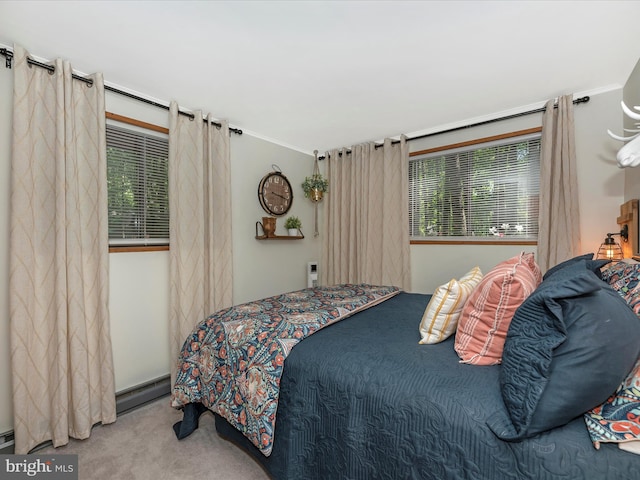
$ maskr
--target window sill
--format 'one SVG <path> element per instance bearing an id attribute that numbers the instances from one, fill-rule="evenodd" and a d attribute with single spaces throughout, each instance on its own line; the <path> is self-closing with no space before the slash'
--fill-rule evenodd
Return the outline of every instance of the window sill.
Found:
<path id="1" fill-rule="evenodd" d="M 410 245 L 512 245 L 533 246 L 537 245 L 537 240 L 477 240 L 465 239 L 455 240 L 448 238 L 450 239 L 440 239 L 436 240 L 426 239 L 410 239 Z"/>
<path id="2" fill-rule="evenodd" d="M 109 246 L 109 253 L 119 253 L 142 252 L 169 251 L 170 248 L 169 245 L 151 245 L 143 246 L 145 245 L 136 246 L 132 245 L 130 246 Z"/>

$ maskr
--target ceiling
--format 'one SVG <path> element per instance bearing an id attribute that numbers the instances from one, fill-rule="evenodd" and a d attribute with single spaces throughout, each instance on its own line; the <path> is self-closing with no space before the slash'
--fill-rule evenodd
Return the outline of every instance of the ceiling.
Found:
<path id="1" fill-rule="evenodd" d="M 6 46 L 20 45 L 40 59 L 65 58 L 79 71 L 86 73 L 102 71 L 107 84 L 165 103 L 175 99 L 186 110 L 202 109 L 251 134 L 309 153 L 405 134 L 412 136 L 541 106 L 546 100 L 566 93 L 587 94 L 623 86 L 640 56 L 640 1 L 202 1 L 0 1 L 0 43 Z"/>

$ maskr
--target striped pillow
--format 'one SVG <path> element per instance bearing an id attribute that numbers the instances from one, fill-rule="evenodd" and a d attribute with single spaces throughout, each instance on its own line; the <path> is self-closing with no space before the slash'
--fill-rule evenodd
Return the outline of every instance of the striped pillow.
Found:
<path id="1" fill-rule="evenodd" d="M 498 264 L 484 277 L 469 297 L 462 310 L 456 334 L 454 347 L 463 364 L 492 365 L 501 363 L 502 353 L 507 332 L 512 318 L 516 310 L 541 282 L 542 277 L 540 269 L 534 259 L 533 253 L 523 253 Z"/>
<path id="2" fill-rule="evenodd" d="M 473 290 L 479 283 L 482 278 L 482 271 L 476 266 L 459 280 L 453 279 L 437 288 L 424 312 L 419 328 L 421 336 L 420 344 L 433 344 L 441 342 L 451 336 L 456 330 L 462 309 L 467 299 Z"/>

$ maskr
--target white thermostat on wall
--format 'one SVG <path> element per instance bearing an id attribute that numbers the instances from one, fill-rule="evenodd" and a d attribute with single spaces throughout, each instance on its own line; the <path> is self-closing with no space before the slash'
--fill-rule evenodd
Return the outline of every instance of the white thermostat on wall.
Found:
<path id="1" fill-rule="evenodd" d="M 307 287 L 310 288 L 318 286 L 318 265 L 316 261 L 308 262 L 307 267 Z"/>

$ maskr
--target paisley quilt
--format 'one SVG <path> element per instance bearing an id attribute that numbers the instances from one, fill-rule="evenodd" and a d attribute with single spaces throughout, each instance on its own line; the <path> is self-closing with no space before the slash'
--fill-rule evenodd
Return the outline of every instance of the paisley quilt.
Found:
<path id="1" fill-rule="evenodd" d="M 172 407 L 180 408 L 191 403 L 200 403 L 221 416 L 241 432 L 267 457 L 272 452 L 280 382 L 286 357 L 297 343 L 322 328 L 384 301 L 400 293 L 398 287 L 345 284 L 336 286 L 305 289 L 243 304 L 219 311 L 199 323 L 184 344 L 178 360 L 177 377 L 171 393 Z"/>

